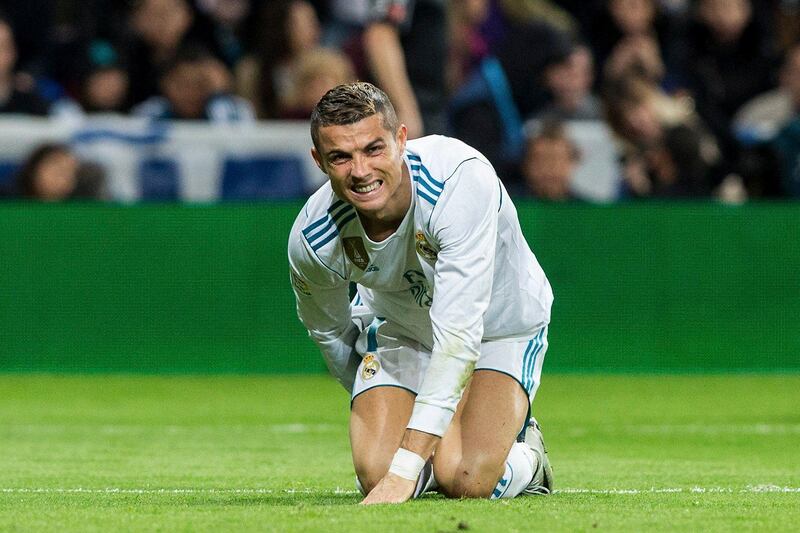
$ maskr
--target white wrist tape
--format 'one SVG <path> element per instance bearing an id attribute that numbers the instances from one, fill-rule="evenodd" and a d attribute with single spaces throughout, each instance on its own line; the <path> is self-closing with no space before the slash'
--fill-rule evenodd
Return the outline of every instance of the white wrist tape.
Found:
<path id="1" fill-rule="evenodd" d="M 389 469 L 389 472 L 407 480 L 413 481 L 417 480 L 421 471 L 425 464 L 425 460 L 417 454 L 403 448 L 399 448 L 394 456 Z"/>

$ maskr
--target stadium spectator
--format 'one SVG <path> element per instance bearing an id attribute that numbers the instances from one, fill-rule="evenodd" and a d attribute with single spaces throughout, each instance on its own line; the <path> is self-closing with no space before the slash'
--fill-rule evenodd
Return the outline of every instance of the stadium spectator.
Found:
<path id="1" fill-rule="evenodd" d="M 128 73 L 115 48 L 108 42 L 104 40 L 95 40 L 90 43 L 87 51 L 83 75 L 78 90 L 78 100 L 83 110 L 89 113 L 119 113 L 128 112 L 130 105 L 129 89 L 130 83 Z"/>
<path id="2" fill-rule="evenodd" d="M 292 86 L 300 56 L 309 51 L 319 49 L 321 29 L 319 20 L 313 6 L 307 0 L 275 0 L 265 4 L 258 15 L 262 29 L 257 40 L 255 53 L 242 60 L 237 70 L 238 93 L 253 102 L 259 118 L 273 119 L 282 118 L 283 112 L 293 107 L 292 98 L 296 91 Z"/>
<path id="3" fill-rule="evenodd" d="M 449 106 L 449 130 L 450 134 L 479 149 L 493 164 L 502 177 L 516 173 L 522 157 L 525 141 L 523 121 L 539 112 L 548 99 L 539 73 L 543 72 L 546 64 L 561 61 L 572 52 L 573 45 L 569 36 L 544 23 L 531 23 L 522 25 L 510 24 L 495 54 L 486 57 L 472 75 L 451 99 Z"/>
<path id="4" fill-rule="evenodd" d="M 0 114 L 12 114 L 47 115 L 49 111 L 49 104 L 38 94 L 34 79 L 28 74 L 19 74 L 14 71 L 18 56 L 18 52 L 13 30 L 10 24 L 7 20 L 0 17 Z"/>
<path id="5" fill-rule="evenodd" d="M 780 167 L 781 184 L 784 194 L 795 199 L 800 198 L 800 121 L 796 116 L 784 126 L 778 134 L 773 143 L 778 159 Z"/>
<path id="6" fill-rule="evenodd" d="M 632 72 L 668 86 L 676 83 L 679 73 L 673 73 L 668 81 L 664 79 L 668 73 L 668 66 L 674 68 L 672 56 L 678 54 L 680 40 L 674 38 L 676 30 L 674 22 L 660 8 L 657 0 L 607 0 L 604 7 L 589 28 L 589 36 L 597 63 L 597 74 L 605 78 L 615 79 Z"/>
<path id="7" fill-rule="evenodd" d="M 490 0 L 453 0 L 448 7 L 449 26 L 448 37 L 447 83 L 449 95 L 456 92 L 469 76 L 478 66 L 481 60 L 489 54 L 489 43 L 480 30 L 481 25 L 485 22 L 489 14 Z"/>
<path id="8" fill-rule="evenodd" d="M 164 64 L 173 57 L 181 46 L 189 44 L 205 46 L 214 52 L 213 28 L 208 20 L 194 12 L 187 0 L 135 0 L 131 5 L 128 19 L 133 36 L 127 51 L 131 98 L 134 105 L 159 93 L 159 74 Z"/>
<path id="9" fill-rule="evenodd" d="M 774 5 L 774 23 L 772 26 L 778 37 L 781 49 L 785 51 L 787 50 L 800 40 L 800 3 L 795 0 L 777 0 L 769 3 Z"/>
<path id="10" fill-rule="evenodd" d="M 636 197 L 701 197 L 710 195 L 712 184 L 717 176 L 719 160 L 719 150 L 713 137 L 705 131 L 692 107 L 690 98 L 669 97 L 651 80 L 633 75 L 629 75 L 608 85 L 605 97 L 609 122 L 623 143 L 625 184 L 629 195 Z"/>
<path id="11" fill-rule="evenodd" d="M 800 111 L 800 43 L 787 49 L 779 74 L 779 87 L 755 97 L 738 110 L 733 120 L 733 130 L 740 147 L 739 170 L 743 177 L 750 197 L 774 197 L 783 195 L 779 164 L 773 144 L 780 132 L 785 131 L 781 143 L 786 141 L 785 135 L 790 134 L 791 129 L 783 130 Z"/>
<path id="12" fill-rule="evenodd" d="M 737 111 L 733 121 L 735 134 L 741 143 L 745 144 L 770 141 L 787 122 L 800 111 L 800 43 L 790 47 L 785 55 L 779 73 L 779 87 L 758 95 L 749 101 Z"/>
<path id="13" fill-rule="evenodd" d="M 133 109 L 133 114 L 156 119 L 204 120 L 217 123 L 252 122 L 255 116 L 252 106 L 248 101 L 231 93 L 232 75 L 222 62 L 202 47 L 194 46 L 186 46 L 178 51 L 175 56 L 165 66 L 160 78 L 161 95 L 150 98 Z"/>
<path id="14" fill-rule="evenodd" d="M 325 48 L 318 48 L 303 53 L 298 59 L 296 67 L 292 73 L 290 88 L 280 112 L 280 118 L 291 119 L 308 120 L 315 105 L 327 91 L 338 85 L 355 81 L 354 69 L 348 57 L 336 50 Z"/>
<path id="15" fill-rule="evenodd" d="M 16 64 L 19 72 L 23 72 L 36 77 L 48 74 L 48 68 L 52 66 L 49 56 L 54 52 L 52 39 L 56 25 L 59 4 L 65 2 L 55 2 L 51 0 L 27 0 L 23 1 L 0 1 L 0 17 L 9 27 L 13 28 L 16 47 Z"/>
<path id="16" fill-rule="evenodd" d="M 213 38 L 224 62 L 230 67 L 234 67 L 244 56 L 246 52 L 246 42 L 249 38 L 247 21 L 253 6 L 251 0 L 196 0 L 197 9 L 206 15 L 213 24 Z"/>
<path id="17" fill-rule="evenodd" d="M 571 189 L 572 180 L 577 166 L 580 162 L 580 153 L 576 145 L 568 135 L 564 126 L 560 121 L 546 121 L 541 125 L 540 130 L 529 139 L 526 146 L 526 151 L 522 166 L 522 173 L 524 180 L 524 189 L 519 193 L 550 201 L 563 201 L 575 198 Z"/>
<path id="18" fill-rule="evenodd" d="M 534 117 L 543 117 L 564 120 L 593 120 L 602 119 L 602 105 L 598 97 L 592 93 L 594 77 L 593 61 L 590 49 L 583 45 L 578 45 L 565 57 L 555 56 L 544 70 L 543 82 L 548 92 L 549 99 L 542 109 L 536 113 Z"/>
<path id="19" fill-rule="evenodd" d="M 800 44 L 796 44 L 787 52 L 781 71 L 781 82 L 779 88 L 759 97 L 748 105 L 739 113 L 737 123 L 740 128 L 755 128 L 760 135 L 759 139 L 768 141 L 769 150 L 766 159 L 767 165 L 773 161 L 768 157 L 773 154 L 777 159 L 779 181 L 777 185 L 777 194 L 783 194 L 796 198 L 800 198 L 800 168 L 797 164 L 800 160 L 800 122 L 797 117 L 800 112 Z M 760 167 L 755 175 L 762 178 L 770 174 Z M 775 192 L 773 188 L 767 192 Z M 771 138 L 769 133 L 775 133 Z M 764 159 L 758 161 L 763 164 Z"/>
<path id="20" fill-rule="evenodd" d="M 793 154 L 791 121 L 800 106 L 800 50 L 791 37 L 797 35 L 798 3 L 773 0 L 418 0 L 155 0 L 60 2 L 33 0 L 27 4 L 5 2 L 0 15 L 0 112 L 56 117 L 76 115 L 72 96 L 87 113 L 135 111 L 152 117 L 209 120 L 250 120 L 253 112 L 234 92 L 252 101 L 259 118 L 305 119 L 314 100 L 330 86 L 353 79 L 352 70 L 383 85 L 392 96 L 412 136 L 440 131 L 441 109 L 448 111 L 448 132 L 481 149 L 503 175 L 519 177 L 527 139 L 520 125 L 527 119 L 597 119 L 601 114 L 596 97 L 586 85 L 643 76 L 669 94 L 693 97 L 696 114 L 686 125 L 694 132 L 682 141 L 665 133 L 675 124 L 661 120 L 660 146 L 666 138 L 678 152 L 690 145 L 709 146 L 707 126 L 723 155 L 709 166 L 707 190 L 732 173 L 742 176 L 749 198 L 783 195 L 788 154 Z M 235 84 L 219 63 L 207 63 L 204 75 L 160 76 L 177 51 L 201 45 L 235 73 Z M 669 174 L 665 158 L 650 157 L 643 165 L 652 180 L 655 167 Z M 625 139 L 626 152 L 640 154 L 641 145 L 651 141 Z M 777 62 L 777 40 L 789 47 L 780 71 Z M 636 101 L 624 106 L 635 123 Z M 321 42 L 340 43 L 343 49 L 322 49 Z M 584 40 L 571 40 L 578 21 Z M 783 132 L 777 158 L 771 143 Z M 587 42 L 592 49 L 576 48 L 568 42 Z M 191 77 L 205 80 L 195 85 L 186 82 Z M 714 150 L 701 150 L 703 161 Z"/>
<path id="21" fill-rule="evenodd" d="M 578 30 L 577 38 L 586 40 L 592 35 L 591 28 L 598 23 L 598 16 L 605 7 L 607 0 L 554 0 L 558 7 L 570 15 L 577 24 Z"/>
<path id="22" fill-rule="evenodd" d="M 695 99 L 697 111 L 719 141 L 725 160 L 735 166 L 739 157 L 739 145 L 733 133 L 731 125 L 734 114 L 742 105 L 755 96 L 774 87 L 777 62 L 774 34 L 762 27 L 761 20 L 755 17 L 750 0 L 698 0 L 696 8 L 696 19 L 690 31 L 691 53 L 687 60 L 687 68 L 689 87 Z"/>
<path id="23" fill-rule="evenodd" d="M 350 0 L 332 0 L 331 7 L 332 18 L 327 43 L 341 46 L 351 57 L 360 77 L 368 78 L 386 90 L 394 103 L 401 121 L 407 125 L 409 138 L 417 138 L 424 134 L 443 133 L 446 129 L 447 82 L 446 77 L 447 53 L 447 22 L 445 0 L 391 0 L 383 2 L 354 2 Z"/>
<path id="24" fill-rule="evenodd" d="M 605 79 L 617 79 L 629 73 L 633 73 L 647 77 L 656 82 L 661 83 L 666 73 L 666 69 L 657 40 L 648 35 L 638 35 L 625 38 L 615 46 L 606 60 L 603 69 L 603 75 Z"/>
<path id="25" fill-rule="evenodd" d="M 503 15 L 515 23 L 527 24 L 533 22 L 541 22 L 549 25 L 576 38 L 580 36 L 580 28 L 578 22 L 569 11 L 563 8 L 561 0 L 503 0 L 499 2 Z M 584 0 L 584 10 L 586 0 Z"/>
<path id="26" fill-rule="evenodd" d="M 50 2 L 58 5 L 56 29 L 52 34 L 50 41 L 50 51 L 47 56 L 47 70 L 44 74 L 59 83 L 76 101 L 80 101 L 81 86 L 88 73 L 96 67 L 98 59 L 106 61 L 112 57 L 118 58 L 123 56 L 122 52 L 127 51 L 127 41 L 132 35 L 127 14 L 129 2 L 101 0 L 82 0 L 78 2 Z"/>
<path id="27" fill-rule="evenodd" d="M 47 143 L 36 148 L 24 162 L 15 177 L 16 191 L 20 197 L 48 202 L 81 199 L 101 199 L 105 198 L 104 183 L 105 179 L 102 169 L 97 165 L 81 162 L 67 145 L 53 143 Z"/>

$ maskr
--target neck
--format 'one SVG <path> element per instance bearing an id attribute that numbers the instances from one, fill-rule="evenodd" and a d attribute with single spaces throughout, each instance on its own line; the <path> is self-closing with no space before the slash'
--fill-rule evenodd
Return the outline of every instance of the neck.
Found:
<path id="1" fill-rule="evenodd" d="M 405 164 L 403 164 L 402 169 L 403 176 L 400 186 L 385 209 L 381 212 L 372 214 L 358 213 L 361 222 L 366 234 L 372 241 L 377 242 L 383 241 L 396 232 L 404 219 L 411 205 L 411 184 L 409 172 Z"/>
<path id="2" fill-rule="evenodd" d="M 558 107 L 564 110 L 571 112 L 575 112 L 580 106 L 583 100 L 584 96 L 582 93 L 574 92 L 574 93 L 561 94 L 559 99 L 558 97 Z"/>
<path id="3" fill-rule="evenodd" d="M 359 213 L 362 225 L 369 239 L 375 242 L 380 242 L 386 239 L 396 232 L 402 222 L 402 218 L 398 221 L 377 221 L 365 217 Z"/>

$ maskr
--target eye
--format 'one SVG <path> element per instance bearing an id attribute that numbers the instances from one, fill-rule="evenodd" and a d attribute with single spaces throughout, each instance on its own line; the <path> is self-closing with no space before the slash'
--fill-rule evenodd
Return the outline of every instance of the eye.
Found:
<path id="1" fill-rule="evenodd" d="M 384 146 L 379 144 L 380 145 L 374 145 L 368 148 L 367 150 L 368 154 L 373 155 L 380 153 L 383 150 Z"/>
<path id="2" fill-rule="evenodd" d="M 339 165 L 344 163 L 348 161 L 348 157 L 342 154 L 337 154 L 330 156 L 329 161 L 331 164 L 335 165 Z"/>

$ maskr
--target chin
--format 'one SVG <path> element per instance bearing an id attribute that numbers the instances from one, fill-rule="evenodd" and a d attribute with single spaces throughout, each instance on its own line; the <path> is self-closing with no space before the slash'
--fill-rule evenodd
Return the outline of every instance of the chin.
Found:
<path id="1" fill-rule="evenodd" d="M 366 214 L 375 214 L 380 212 L 385 208 L 385 203 L 379 199 L 364 201 L 359 201 L 355 200 L 350 202 L 359 212 Z"/>
<path id="2" fill-rule="evenodd" d="M 354 193 L 348 192 L 347 197 L 347 201 L 357 209 L 362 212 L 367 213 L 380 211 L 385 208 L 388 200 L 386 196 L 385 191 L 381 190 L 378 194 L 368 198 L 364 198 Z"/>

